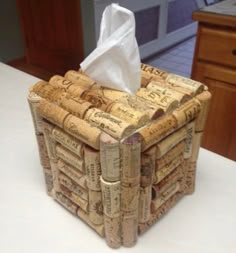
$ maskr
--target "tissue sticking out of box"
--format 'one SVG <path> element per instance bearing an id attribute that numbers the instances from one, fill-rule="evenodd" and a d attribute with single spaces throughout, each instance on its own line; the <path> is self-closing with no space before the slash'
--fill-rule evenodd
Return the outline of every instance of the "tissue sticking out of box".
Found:
<path id="1" fill-rule="evenodd" d="M 140 87 L 141 78 L 139 50 L 135 36 L 135 20 L 134 15 L 131 11 L 116 4 L 110 4 L 104 11 L 102 18 L 100 29 L 100 36 L 97 44 L 97 48 L 81 63 L 82 70 L 92 78 L 106 87 L 127 92 L 134 95 Z"/>

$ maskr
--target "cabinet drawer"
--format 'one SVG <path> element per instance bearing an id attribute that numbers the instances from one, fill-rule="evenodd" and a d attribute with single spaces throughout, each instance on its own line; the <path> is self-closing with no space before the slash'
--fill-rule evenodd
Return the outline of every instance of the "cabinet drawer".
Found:
<path id="1" fill-rule="evenodd" d="M 204 27 L 203 26 L 200 30 L 199 46 L 198 50 L 198 59 L 213 62 L 218 64 L 225 65 L 236 68 L 236 31 L 228 30 L 229 31 L 225 30 L 226 31 L 215 29 L 211 29 Z"/>

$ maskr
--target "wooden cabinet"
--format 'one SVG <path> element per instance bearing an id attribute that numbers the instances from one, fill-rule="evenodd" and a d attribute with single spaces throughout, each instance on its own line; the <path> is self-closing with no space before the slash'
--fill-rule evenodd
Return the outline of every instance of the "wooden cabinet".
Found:
<path id="1" fill-rule="evenodd" d="M 69 69 L 79 69 L 79 64 L 83 58 L 83 43 L 80 7 L 80 0 L 69 0 L 71 1 L 61 0 L 38 1 L 32 0 L 17 0 L 18 10 L 20 18 L 24 41 L 25 51 L 27 63 L 39 66 L 49 71 L 62 74 Z"/>
<path id="2" fill-rule="evenodd" d="M 236 161 L 236 16 L 230 16 L 202 11 L 198 11 L 193 14 L 193 19 L 199 21 L 194 60 L 192 71 L 192 78 L 206 84 L 212 94 L 212 100 L 209 112 L 209 116 L 207 121 L 204 135 L 202 145 L 205 148 L 224 156 Z"/>

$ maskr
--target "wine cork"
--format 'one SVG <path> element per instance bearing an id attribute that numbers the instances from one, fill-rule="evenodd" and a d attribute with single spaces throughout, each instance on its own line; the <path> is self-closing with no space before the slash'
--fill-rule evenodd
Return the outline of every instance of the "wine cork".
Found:
<path id="1" fill-rule="evenodd" d="M 49 169 L 43 169 L 45 182 L 47 193 L 50 196 L 52 196 L 53 184 L 53 180 L 52 171 Z"/>
<path id="2" fill-rule="evenodd" d="M 70 86 L 73 85 L 73 82 L 70 81 L 65 79 L 65 78 L 59 75 L 55 75 L 50 78 L 49 83 L 51 86 L 55 88 L 59 88 L 63 90 L 63 91 L 67 91 Z"/>
<path id="3" fill-rule="evenodd" d="M 141 157 L 141 151 L 140 136 L 137 132 L 131 136 L 123 140 L 120 145 L 121 166 L 121 180 L 122 182 L 131 184 L 136 185 L 140 182 Z"/>
<path id="4" fill-rule="evenodd" d="M 82 173 L 84 173 L 84 161 L 77 156 L 75 155 L 71 152 L 59 144 L 57 144 L 56 147 L 56 152 L 57 156 L 66 162 L 74 167 Z"/>
<path id="5" fill-rule="evenodd" d="M 162 115 L 164 111 L 156 105 L 153 103 L 139 97 L 130 95 L 125 92 L 120 91 L 106 88 L 102 88 L 98 90 L 95 90 L 104 96 L 105 97 L 117 103 L 111 105 L 112 110 L 110 109 L 110 113 L 123 119 L 130 123 L 131 123 L 137 126 L 140 125 L 145 124 L 146 118 L 151 119 L 155 119 L 161 115 Z"/>
<path id="6" fill-rule="evenodd" d="M 185 193 L 179 192 L 177 192 L 172 196 L 164 203 L 153 213 L 152 213 L 150 218 L 148 222 L 144 223 L 139 223 L 138 228 L 139 234 L 143 234 L 145 232 L 162 217 L 180 200 L 184 194 Z"/>
<path id="7" fill-rule="evenodd" d="M 161 119 L 153 122 L 147 126 L 142 128 L 139 132 L 142 137 L 142 151 L 146 150 L 147 149 L 153 145 L 158 142 L 166 136 L 172 132 L 177 128 L 177 121 L 175 117 L 171 115 L 167 115 Z"/>
<path id="8" fill-rule="evenodd" d="M 57 75 L 55 75 L 49 80 L 49 84 L 54 87 L 62 89 L 62 90 L 67 92 L 73 97 L 81 97 L 84 92 L 88 89 L 89 89 L 89 87 L 81 86 L 77 85 L 74 83 L 68 80 L 61 76 Z"/>
<path id="9" fill-rule="evenodd" d="M 141 187 L 146 187 L 152 184 L 153 178 L 153 174 L 155 170 L 156 166 L 156 146 L 153 146 L 141 154 L 141 172 L 140 183 Z"/>
<path id="10" fill-rule="evenodd" d="M 139 195 L 140 185 L 139 184 L 132 186 L 130 186 L 126 184 L 121 184 L 121 210 L 125 212 L 130 212 L 134 211 L 138 209 L 139 201 Z"/>
<path id="11" fill-rule="evenodd" d="M 144 125 L 149 121 L 149 117 L 146 113 L 135 110 L 131 107 L 126 104 L 118 103 L 114 103 L 111 107 L 109 111 L 111 114 L 133 125 L 137 128 L 138 128 Z"/>
<path id="12" fill-rule="evenodd" d="M 187 135 L 185 141 L 184 158 L 185 159 L 187 159 L 191 157 L 192 153 L 192 149 L 193 139 L 195 132 L 195 122 L 193 121 L 186 125 L 186 131 Z"/>
<path id="13" fill-rule="evenodd" d="M 43 81 L 39 81 L 33 86 L 32 91 L 36 93 L 39 96 L 51 102 L 53 102 L 53 99 L 55 95 L 58 91 L 58 89 L 48 84 L 47 82 Z M 64 93 L 61 91 L 60 91 L 60 92 Z"/>
<path id="14" fill-rule="evenodd" d="M 161 207 L 157 209 L 156 212 L 154 212 L 158 218 L 159 219 L 171 209 L 180 199 L 183 195 L 183 193 L 179 192 L 177 192 L 171 196 L 167 201 L 160 206 Z"/>
<path id="15" fill-rule="evenodd" d="M 182 165 L 183 179 L 184 183 L 183 187 L 183 191 L 186 192 L 187 185 L 186 182 L 187 174 L 188 172 L 190 159 L 185 159 Z"/>
<path id="16" fill-rule="evenodd" d="M 157 184 L 169 174 L 177 167 L 183 162 L 183 155 L 181 155 L 175 158 L 169 163 L 167 164 L 163 167 L 159 169 L 155 172 L 154 182 L 152 183 Z"/>
<path id="17" fill-rule="evenodd" d="M 138 210 L 133 211 L 135 212 L 131 212 L 127 213 L 123 212 L 121 218 L 121 235 L 123 246 L 127 247 L 131 247 L 135 245 L 137 241 L 138 223 Z"/>
<path id="18" fill-rule="evenodd" d="M 192 97 L 193 95 L 194 97 L 194 90 L 191 88 L 189 86 L 176 84 L 170 81 L 170 82 L 167 81 L 167 77 L 172 74 L 154 67 L 148 66 L 149 65 L 144 65 L 144 66 L 142 69 L 142 87 L 147 87 L 147 86 L 151 81 L 158 82 L 158 86 L 159 85 L 165 88 L 168 88 L 181 93 Z"/>
<path id="19" fill-rule="evenodd" d="M 121 216 L 120 215 L 120 181 L 114 182 L 109 182 L 105 181 L 101 176 L 102 197 L 103 200 L 104 214 L 107 216 L 112 218 Z"/>
<path id="20" fill-rule="evenodd" d="M 95 91 L 91 90 L 88 90 L 82 94 L 81 97 L 83 99 L 91 103 L 97 108 L 103 111 L 107 111 L 114 102 L 111 100 L 107 98 Z"/>
<path id="21" fill-rule="evenodd" d="M 52 131 L 52 137 L 58 142 L 75 154 L 79 156 L 81 158 L 83 155 L 83 143 L 74 137 L 70 135 L 63 130 L 57 127 L 55 127 Z"/>
<path id="22" fill-rule="evenodd" d="M 183 127 L 180 129 L 168 136 L 157 144 L 157 150 L 156 148 L 157 153 L 156 155 L 157 159 L 161 158 L 163 156 L 169 151 L 176 145 L 180 142 L 184 140 L 187 136 L 187 131 L 185 127 Z"/>
<path id="23" fill-rule="evenodd" d="M 161 181 L 157 184 L 153 184 L 152 187 L 152 200 L 154 200 L 161 196 L 162 193 L 164 192 L 175 182 L 184 180 L 183 169 L 183 165 L 180 165 L 175 169 Z"/>
<path id="24" fill-rule="evenodd" d="M 85 143 L 98 150 L 100 145 L 99 140 L 100 140 L 101 130 L 93 126 L 87 122 L 76 117 L 72 115 L 68 116 L 70 117 L 67 117 L 64 123 L 64 130 L 73 136 L 77 138 L 81 141 Z"/>
<path id="25" fill-rule="evenodd" d="M 101 136 L 100 140 L 101 168 L 102 172 L 102 176 L 104 180 L 112 182 L 119 181 L 120 179 L 120 146 L 119 142 L 110 136 L 105 133 L 102 133 Z"/>
<path id="26" fill-rule="evenodd" d="M 159 78 L 153 77 L 152 78 L 152 82 L 158 83 L 158 86 L 160 86 L 164 88 L 167 88 L 171 90 L 176 92 L 181 93 L 184 95 L 187 100 L 188 100 L 194 96 L 194 91 L 185 86 L 173 85 L 175 84 L 169 83 L 165 80 L 160 80 Z M 184 101 L 186 100 L 182 101 L 182 104 Z"/>
<path id="27" fill-rule="evenodd" d="M 100 154 L 99 152 L 93 149 L 88 146 L 85 146 L 84 149 L 84 155 L 85 169 L 87 177 L 88 188 L 91 190 L 96 191 L 101 191 L 100 179 L 101 173 Z"/>
<path id="28" fill-rule="evenodd" d="M 104 219 L 105 233 L 106 241 L 107 245 L 111 247 L 112 248 L 119 248 L 121 245 L 121 218 L 119 217 L 121 216 L 112 218 L 105 215 L 104 214 Z"/>
<path id="29" fill-rule="evenodd" d="M 59 182 L 59 172 L 57 164 L 57 160 L 54 159 L 53 161 L 51 158 L 50 163 L 51 169 L 53 180 L 53 191 L 55 192 L 60 191 Z"/>
<path id="30" fill-rule="evenodd" d="M 69 114 L 70 113 L 66 111 L 61 108 L 60 107 L 49 102 L 44 99 L 41 99 L 38 108 L 40 115 L 52 123 L 62 128 L 63 128 L 63 124 L 65 120 Z"/>
<path id="31" fill-rule="evenodd" d="M 35 84 L 29 88 L 29 92 L 32 92 L 37 94 L 37 92 L 39 92 L 42 88 L 43 87 L 48 85 L 48 82 L 41 80 L 37 82 Z"/>
<path id="32" fill-rule="evenodd" d="M 185 148 L 185 143 L 186 142 L 182 141 L 180 142 L 170 150 L 163 156 L 159 159 L 157 159 L 156 164 L 156 169 L 158 169 L 171 162 L 174 158 L 178 156 L 182 153 L 184 152 Z"/>
<path id="33" fill-rule="evenodd" d="M 179 106 L 179 102 L 173 97 L 163 93 L 151 90 L 145 89 L 146 88 L 141 88 L 137 91 L 136 95 L 152 102 L 156 104 L 166 112 L 169 112 L 173 110 Z"/>
<path id="34" fill-rule="evenodd" d="M 194 91 L 190 89 L 185 86 L 181 86 L 172 84 L 173 83 L 169 83 L 165 80 L 166 81 L 160 81 L 155 79 L 157 78 L 153 78 L 154 83 L 155 82 L 158 82 L 158 85 L 164 87 L 164 88 L 167 87 L 172 90 L 175 91 L 179 92 L 191 98 L 194 96 Z"/>
<path id="35" fill-rule="evenodd" d="M 60 159 L 58 159 L 58 164 L 57 162 L 58 167 L 58 171 L 59 170 L 65 174 L 68 177 L 74 181 L 80 186 L 84 189 L 87 189 L 87 179 L 86 175 L 85 175 L 77 170 L 78 169 L 74 168 L 62 160 Z"/>
<path id="36" fill-rule="evenodd" d="M 201 93 L 204 89 L 204 85 L 201 83 L 175 74 L 169 73 L 160 69 L 144 64 L 141 65 L 142 72 L 144 72 L 150 76 L 159 78 L 160 80 L 160 77 L 166 81 L 169 85 L 175 88 L 178 87 L 182 87 L 188 90 L 190 90 L 195 94 Z"/>
<path id="37" fill-rule="evenodd" d="M 64 186 L 68 189 L 76 194 L 83 199 L 87 201 L 88 201 L 89 197 L 88 199 L 88 192 L 84 189 L 78 185 L 71 179 L 64 174 L 60 172 L 58 176 L 59 182 L 60 184 Z"/>
<path id="38" fill-rule="evenodd" d="M 151 81 L 147 86 L 147 89 L 151 90 L 159 94 L 167 95 L 167 96 L 175 98 L 179 103 L 183 103 L 190 99 L 192 97 L 187 94 L 184 94 L 180 92 L 173 90 L 167 87 L 164 87 L 164 85 L 161 85 L 160 82 L 155 81 Z"/>
<path id="39" fill-rule="evenodd" d="M 89 109 L 85 116 L 85 119 L 93 125 L 101 129 L 113 137 L 117 139 L 120 139 L 131 134 L 135 129 L 134 126 L 110 114 L 104 112 L 96 108 L 91 108 L 93 109 Z"/>
<path id="40" fill-rule="evenodd" d="M 85 92 L 90 88 L 88 87 L 87 87 L 76 85 L 73 83 L 74 84 L 70 85 L 66 91 L 73 97 L 76 98 L 81 98 Z"/>
<path id="41" fill-rule="evenodd" d="M 140 189 L 139 208 L 139 223 L 144 223 L 148 221 L 150 217 L 151 209 L 152 190 L 152 185 L 150 185 L 144 188 L 142 186 Z"/>
<path id="42" fill-rule="evenodd" d="M 50 124 L 50 123 L 43 120 L 42 124 L 44 137 L 45 142 L 47 149 L 47 151 L 49 159 L 57 159 L 56 152 L 56 142 L 52 137 L 52 132 L 54 128 L 54 125 Z"/>
<path id="43" fill-rule="evenodd" d="M 36 134 L 42 133 L 43 132 L 42 125 L 42 118 L 38 112 L 38 108 L 41 97 L 39 97 L 36 93 L 32 92 L 30 92 L 28 96 L 28 102 L 30 109 L 33 121 L 34 127 Z"/>
<path id="44" fill-rule="evenodd" d="M 156 76 L 162 79 L 166 79 L 166 78 L 168 74 L 169 73 L 163 70 L 161 70 L 155 67 L 149 66 L 151 65 L 143 64 L 142 62 L 141 67 L 142 72 L 143 72 L 149 75 L 150 76 Z"/>
<path id="45" fill-rule="evenodd" d="M 198 116 L 199 113 L 201 109 L 201 105 L 199 101 L 196 99 L 194 98 L 190 100 L 177 109 L 173 111 L 172 115 L 175 117 L 178 123 L 178 127 L 179 127 L 189 122 Z"/>
<path id="46" fill-rule="evenodd" d="M 89 189 L 89 218 L 91 222 L 97 225 L 103 224 L 104 222 L 103 214 L 103 210 L 102 195 L 100 191 L 93 191 Z"/>
<path id="47" fill-rule="evenodd" d="M 61 78 L 61 82 L 63 79 L 63 83 L 68 83 L 68 85 L 66 89 L 67 92 L 73 97 L 80 98 L 83 94 L 85 92 L 90 89 L 90 85 L 88 85 L 84 82 L 79 85 L 78 85 L 75 83 L 62 77 Z"/>
<path id="48" fill-rule="evenodd" d="M 112 103 L 106 107 L 106 111 L 138 127 L 142 126 L 150 119 L 155 119 L 160 116 L 164 112 L 161 108 L 154 104 L 148 101 L 143 99 L 136 96 L 131 96 L 124 92 L 110 89 L 106 88 L 103 88 L 94 90 L 97 94 L 110 100 L 117 103 Z"/>
<path id="49" fill-rule="evenodd" d="M 117 101 L 121 98 L 128 95 L 126 92 L 112 89 L 104 87 L 102 87 L 98 90 L 95 90 L 104 96 L 105 97 L 112 100 L 113 101 Z"/>
<path id="50" fill-rule="evenodd" d="M 196 162 L 187 161 L 185 167 L 186 165 L 186 170 L 187 170 L 186 174 L 185 183 L 185 191 L 184 189 L 185 194 L 192 194 L 195 190 L 195 183 L 196 179 L 195 181 L 196 175 Z"/>
<path id="51" fill-rule="evenodd" d="M 204 130 L 204 128 L 206 121 L 208 113 L 211 100 L 211 96 L 210 92 L 206 91 L 196 96 L 196 98 L 200 101 L 201 105 L 201 110 L 196 120 L 195 131 L 199 132 Z"/>
<path id="52" fill-rule="evenodd" d="M 62 193 L 58 192 L 56 192 L 55 195 L 55 200 L 57 201 L 68 210 L 72 213 L 76 215 L 78 207 L 70 200 L 63 195 Z"/>
<path id="53" fill-rule="evenodd" d="M 152 102 L 137 96 L 132 96 L 127 94 L 126 96 L 122 97 L 117 101 L 121 103 L 122 103 L 134 109 L 147 114 L 150 120 L 152 120 L 156 119 L 162 115 L 164 114 L 164 110 L 154 103 L 152 103 Z"/>
<path id="54" fill-rule="evenodd" d="M 78 98 L 73 98 L 68 95 L 65 97 L 63 97 L 59 103 L 60 106 L 64 109 L 69 112 L 73 115 L 82 119 L 83 119 L 86 113 L 90 108 L 94 107 L 91 103 L 82 99 Z"/>
<path id="55" fill-rule="evenodd" d="M 63 108 L 63 102 L 64 100 L 68 100 L 70 99 L 70 95 L 63 90 L 59 88 L 54 87 L 45 82 L 41 83 L 40 82 L 35 85 L 34 85 L 33 89 L 37 95 L 38 94 L 41 97 L 48 101 L 56 104 L 57 105 L 62 106 L 63 109 L 67 110 L 67 108 Z"/>
<path id="56" fill-rule="evenodd" d="M 191 90 L 195 93 L 193 94 L 198 94 L 202 92 L 204 89 L 204 85 L 201 83 L 197 81 L 195 81 L 191 79 L 174 74 L 168 74 L 166 81 L 171 85 L 176 87 L 177 86 L 183 87 Z"/>
<path id="57" fill-rule="evenodd" d="M 151 206 L 152 212 L 154 212 L 164 203 L 172 196 L 177 192 L 180 190 L 180 186 L 179 182 L 176 182 L 171 185 L 170 186 L 167 190 L 160 194 L 160 195 L 157 199 L 153 200 Z"/>
<path id="58" fill-rule="evenodd" d="M 152 76 L 145 72 L 146 71 L 141 71 L 141 87 L 146 88 L 148 84 L 152 81 Z"/>
<path id="59" fill-rule="evenodd" d="M 83 118 L 88 109 L 93 107 L 94 106 L 90 103 L 86 101 L 79 98 L 74 98 L 67 93 L 58 88 L 56 88 L 43 81 L 37 83 L 33 88 L 33 90 L 40 96 L 51 102 L 53 102 L 60 106 L 67 111 L 76 116 L 80 118 Z"/>
<path id="60" fill-rule="evenodd" d="M 66 79 L 72 82 L 81 86 L 83 86 L 89 88 L 89 89 L 94 88 L 98 88 L 101 86 L 97 84 L 96 83 L 96 82 L 87 76 L 83 74 L 78 72 L 79 71 L 69 70 L 71 71 L 67 71 L 65 75 L 65 79 Z"/>
<path id="61" fill-rule="evenodd" d="M 77 205 L 84 211 L 88 213 L 88 201 L 87 201 L 83 199 L 79 196 L 78 195 L 71 191 L 66 187 L 62 185 L 60 185 L 60 190 L 63 195 L 70 199 L 73 203 Z"/>
<path id="62" fill-rule="evenodd" d="M 37 142 L 38 146 L 39 155 L 40 159 L 40 162 L 43 168 L 47 168 L 50 169 L 50 165 L 49 158 L 46 145 L 44 138 L 44 135 L 40 134 L 41 135 L 36 135 Z"/>
<path id="63" fill-rule="evenodd" d="M 82 219 L 85 223 L 97 232 L 101 237 L 105 237 L 104 225 L 103 224 L 99 225 L 97 225 L 91 222 L 89 218 L 89 215 L 84 211 L 80 208 L 78 208 L 77 213 L 78 217 Z"/>
<path id="64" fill-rule="evenodd" d="M 199 151 L 201 143 L 203 133 L 201 132 L 199 133 L 195 133 L 193 137 L 192 146 L 192 154 L 190 158 L 191 163 L 192 162 L 196 162 L 199 154 Z"/>

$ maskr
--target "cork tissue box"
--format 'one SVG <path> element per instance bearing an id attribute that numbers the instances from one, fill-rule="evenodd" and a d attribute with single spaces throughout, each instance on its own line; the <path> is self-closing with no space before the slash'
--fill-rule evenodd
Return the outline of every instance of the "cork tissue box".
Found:
<path id="1" fill-rule="evenodd" d="M 95 82 L 83 73 L 75 71 L 68 71 L 64 77 L 56 75 L 51 78 L 49 82 L 41 81 L 35 84 L 30 90 L 28 99 L 34 123 L 40 158 L 44 173 L 48 194 L 72 213 L 86 223 L 101 236 L 106 238 L 106 242 L 110 247 L 117 248 L 121 246 L 131 247 L 136 243 L 138 234 L 142 234 L 164 215 L 181 197 L 194 191 L 195 181 L 196 163 L 202 135 L 211 96 L 206 87 L 201 83 L 185 78 L 143 64 L 141 65 L 142 79 L 141 87 L 134 96 L 123 92 L 106 88 Z"/>

